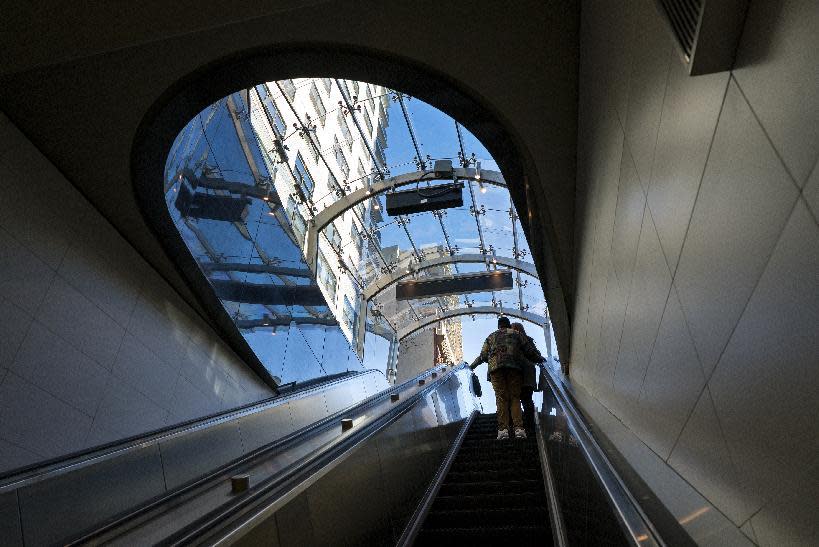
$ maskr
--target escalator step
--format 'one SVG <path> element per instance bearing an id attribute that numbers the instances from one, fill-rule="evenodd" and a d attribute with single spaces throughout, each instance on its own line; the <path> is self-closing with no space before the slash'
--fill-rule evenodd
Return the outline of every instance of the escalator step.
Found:
<path id="1" fill-rule="evenodd" d="M 457 457 L 462 459 L 468 457 L 483 459 L 488 459 L 496 457 L 524 457 L 534 459 L 540 459 L 535 447 L 522 444 L 508 444 L 500 442 L 494 442 L 494 445 L 474 446 L 461 447 Z"/>
<path id="2" fill-rule="evenodd" d="M 473 462 L 468 461 L 454 462 L 449 472 L 455 477 L 460 477 L 466 473 L 485 473 L 485 475 L 478 480 L 512 480 L 526 478 L 536 478 L 529 476 L 534 473 L 538 477 L 541 473 L 539 462 L 535 461 L 527 461 L 523 460 L 519 461 L 510 460 L 506 462 L 499 460 Z"/>
<path id="3" fill-rule="evenodd" d="M 539 461 L 539 454 L 525 448 L 497 447 L 488 447 L 484 449 L 473 449 L 461 450 L 456 457 L 456 461 L 478 461 L 507 460 L 516 460 Z"/>
<path id="4" fill-rule="evenodd" d="M 538 468 L 538 462 L 535 460 L 515 458 L 503 459 L 496 459 L 471 461 L 473 460 L 465 460 L 453 462 L 450 472 L 463 472 L 472 471 L 476 472 L 483 471 L 499 471 L 511 468 L 514 469 L 534 469 Z"/>
<path id="5" fill-rule="evenodd" d="M 421 531 L 415 543 L 416 546 L 455 545 L 497 545 L 501 544 L 512 545 L 516 547 L 532 545 L 547 546 L 552 544 L 552 537 L 550 529 L 545 526 L 527 525 L 525 526 L 470 527 L 449 527 L 430 530 L 425 529 Z"/>
<path id="6" fill-rule="evenodd" d="M 517 547 L 523 545 L 552 545 L 552 536 L 549 527 L 547 505 L 537 444 L 534 438 L 497 441 L 496 415 L 484 415 L 476 418 L 470 427 L 424 523 L 415 545 L 486 545 L 513 544 Z"/>
<path id="7" fill-rule="evenodd" d="M 540 468 L 522 468 L 520 469 L 504 469 L 477 471 L 450 471 L 445 480 L 446 483 L 479 482 L 483 481 L 506 482 L 512 480 L 542 480 L 542 477 Z"/>
<path id="8" fill-rule="evenodd" d="M 548 520 L 548 513 L 546 507 L 502 507 L 487 509 L 451 509 L 430 511 L 425 522 L 424 529 L 431 529 L 449 527 L 481 527 L 530 525 L 545 524 Z"/>
<path id="9" fill-rule="evenodd" d="M 435 500 L 432 510 L 469 509 L 519 508 L 542 507 L 546 505 L 546 497 L 544 492 L 525 492 L 521 493 L 509 492 L 505 490 L 491 494 L 439 496 Z"/>
<path id="10" fill-rule="evenodd" d="M 481 495 L 492 494 L 500 492 L 513 493 L 543 492 L 544 488 L 544 482 L 538 478 L 534 480 L 511 480 L 503 482 L 491 481 L 463 482 L 446 482 L 440 487 L 439 496 L 458 496 Z"/>

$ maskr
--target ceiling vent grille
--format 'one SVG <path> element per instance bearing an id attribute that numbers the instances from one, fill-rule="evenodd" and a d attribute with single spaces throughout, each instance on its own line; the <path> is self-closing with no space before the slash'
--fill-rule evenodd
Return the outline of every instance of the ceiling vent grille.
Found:
<path id="1" fill-rule="evenodd" d="M 735 54 L 744 23 L 748 0 L 655 0 L 673 35 L 691 75 L 705 74 L 732 69 Z"/>
<path id="2" fill-rule="evenodd" d="M 660 0 L 660 3 L 665 12 L 666 16 L 679 45 L 682 49 L 685 57 L 690 60 L 694 44 L 694 40 L 702 12 L 702 4 L 700 0 Z"/>

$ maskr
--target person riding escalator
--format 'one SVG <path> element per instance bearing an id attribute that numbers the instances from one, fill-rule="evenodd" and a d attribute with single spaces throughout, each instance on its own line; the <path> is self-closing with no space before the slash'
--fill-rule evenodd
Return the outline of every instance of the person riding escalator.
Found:
<path id="1" fill-rule="evenodd" d="M 478 356 L 469 367 L 473 370 L 484 362 L 488 362 L 490 379 L 496 398 L 498 422 L 498 440 L 508 439 L 513 426 L 515 438 L 526 438 L 520 400 L 523 377 L 521 366 L 524 358 L 530 361 L 542 360 L 542 356 L 535 347 L 531 339 L 512 329 L 509 317 L 501 316 L 498 320 L 498 329 L 487 337 Z"/>
<path id="2" fill-rule="evenodd" d="M 537 381 L 538 367 L 541 366 L 545 359 L 536 348 L 535 350 L 538 356 L 537 360 L 531 360 L 525 356 L 520 355 L 520 364 L 522 375 L 521 399 L 523 424 L 527 432 L 534 433 L 535 426 L 533 394 L 537 389 Z M 526 334 L 525 329 L 522 323 L 516 322 L 511 324 L 511 328 L 527 338 L 531 346 L 534 347 L 534 340 Z"/>

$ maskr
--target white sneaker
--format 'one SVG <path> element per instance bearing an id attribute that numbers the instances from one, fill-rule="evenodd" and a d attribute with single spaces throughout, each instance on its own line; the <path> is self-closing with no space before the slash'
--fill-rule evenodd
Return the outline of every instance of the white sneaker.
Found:
<path id="1" fill-rule="evenodd" d="M 520 439 L 526 439 L 527 437 L 525 430 L 522 428 L 519 428 L 515 429 L 515 438 Z"/>
<path id="2" fill-rule="evenodd" d="M 497 440 L 504 440 L 509 439 L 509 434 L 508 429 L 502 429 L 504 430 L 499 430 L 498 433 Z"/>

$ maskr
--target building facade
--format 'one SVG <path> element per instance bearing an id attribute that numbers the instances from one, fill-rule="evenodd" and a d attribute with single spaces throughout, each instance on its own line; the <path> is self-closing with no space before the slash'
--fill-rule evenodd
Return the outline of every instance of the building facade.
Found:
<path id="1" fill-rule="evenodd" d="M 386 158 L 389 92 L 386 88 L 362 82 L 324 78 L 303 78 L 262 84 L 249 91 L 251 123 L 260 148 L 268 153 L 264 155 L 270 177 L 269 186 L 280 202 L 300 246 L 304 249 L 307 226 L 315 214 L 331 204 L 340 196 L 370 184 L 375 174 L 386 169 Z M 371 199 L 347 211 L 331 223 L 320 235 L 316 268 L 317 282 L 333 316 L 337 318 L 345 335 L 354 347 L 360 342 L 358 319 L 361 312 L 361 280 L 367 273 L 366 257 L 378 240 L 368 236 L 382 219 L 379 200 Z"/>

